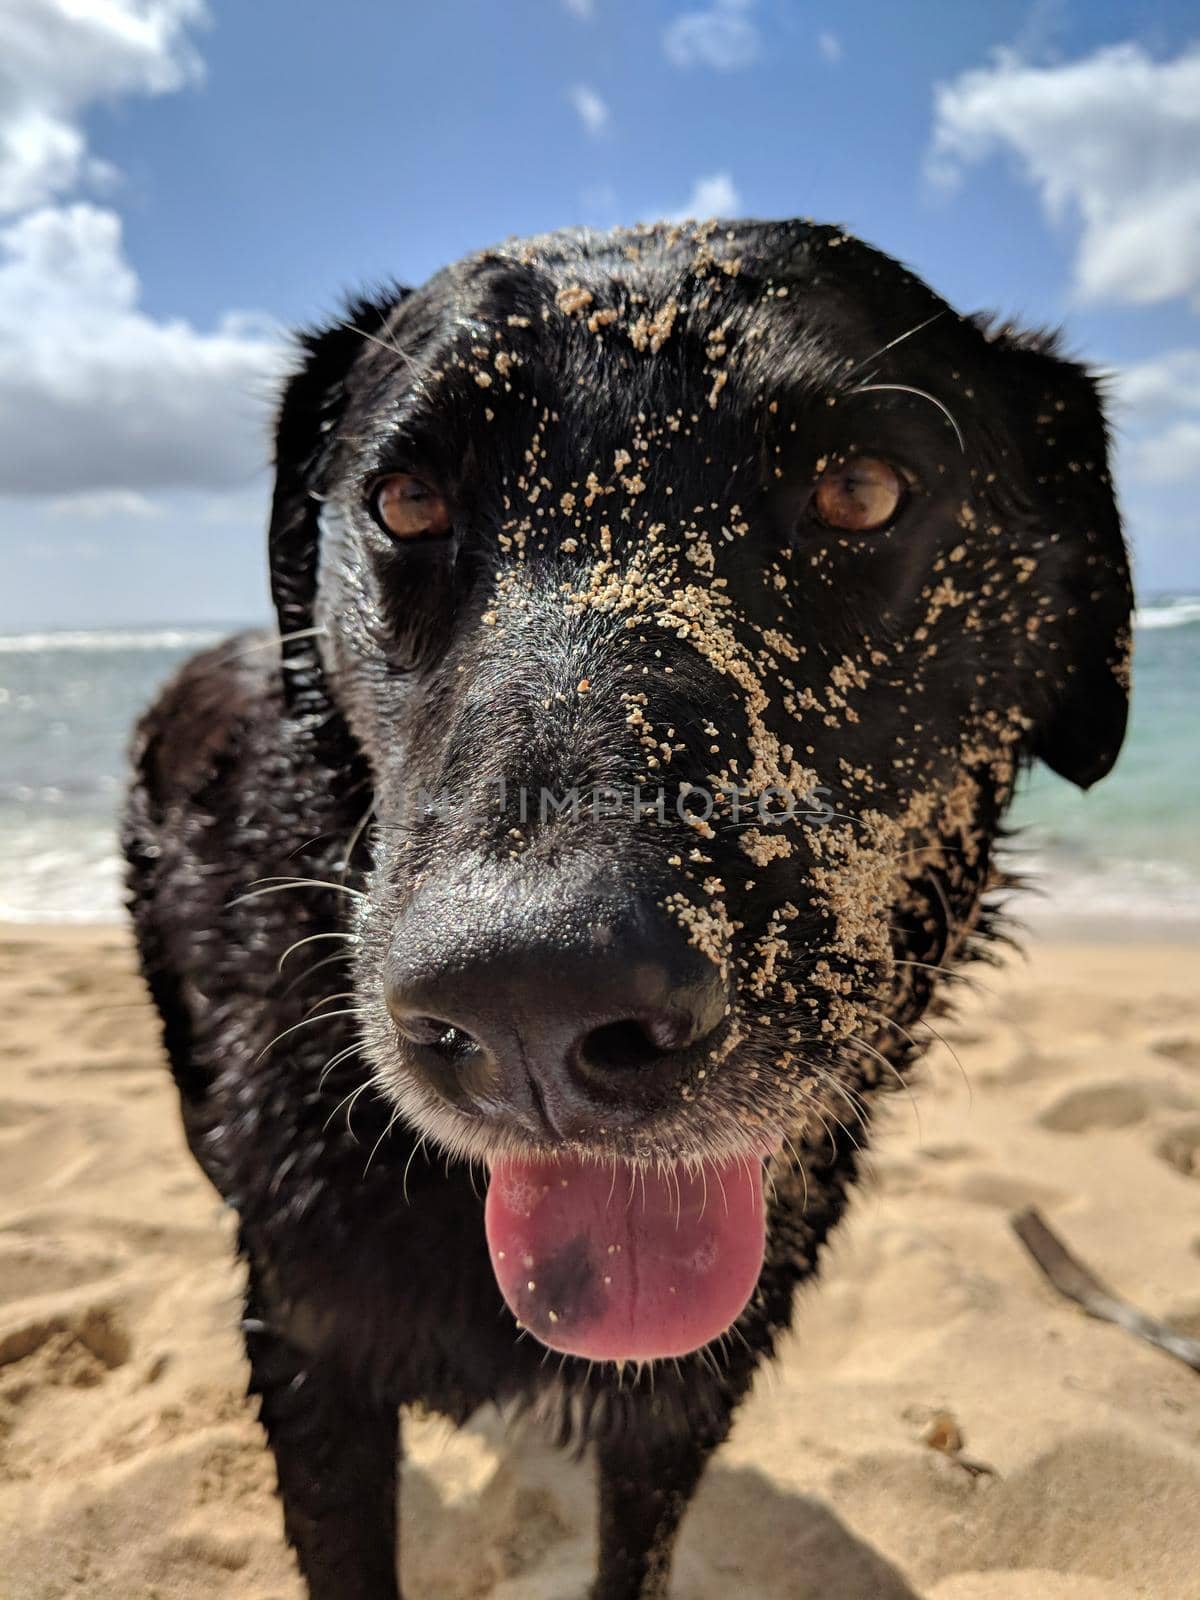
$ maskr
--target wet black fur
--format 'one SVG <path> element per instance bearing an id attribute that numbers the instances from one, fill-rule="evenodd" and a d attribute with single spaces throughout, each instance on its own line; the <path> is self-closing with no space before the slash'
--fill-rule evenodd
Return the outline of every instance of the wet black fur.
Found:
<path id="1" fill-rule="evenodd" d="M 999 710 L 1018 731 L 1015 764 L 1037 755 L 1083 786 L 1107 771 L 1123 737 L 1129 584 L 1094 383 L 1050 343 L 958 316 L 897 264 L 832 230 L 791 223 L 606 236 L 560 235 L 471 257 L 416 292 L 389 291 L 307 338 L 279 416 L 269 561 L 283 644 L 250 636 L 189 662 L 139 726 L 125 833 L 133 914 L 195 1158 L 238 1215 L 248 1275 L 245 1340 L 279 1479 L 287 1531 L 315 1600 L 395 1600 L 397 1409 L 418 1401 L 461 1423 L 486 1402 L 537 1406 L 600 1459 L 600 1600 L 665 1594 L 673 1535 L 693 1489 L 845 1206 L 885 1058 L 903 1070 L 938 967 L 980 947 L 990 926 L 982 895 L 998 881 L 990 850 L 1012 784 L 1002 767 L 971 753 L 973 731 Z M 787 1023 L 836 1088 L 819 1090 L 824 1115 L 777 1165 L 762 1281 L 731 1339 L 649 1376 L 555 1359 L 513 1326 L 487 1261 L 478 1177 L 392 1117 L 406 1071 L 380 1002 L 380 969 L 394 931 L 459 917 L 468 938 L 479 879 L 502 879 L 529 919 L 548 916 L 582 875 L 673 891 L 680 842 L 705 845 L 747 950 L 783 901 L 798 906 L 794 969 L 803 995 L 787 1017 L 777 1000 L 744 998 L 746 1041 L 713 1089 L 613 1135 L 628 1154 L 716 1146 L 741 1118 L 776 1126 L 786 1103 L 775 1061 Z M 619 565 L 648 522 L 672 525 L 699 506 L 714 528 L 745 521 L 728 573 L 746 628 L 784 625 L 818 675 L 870 639 L 888 659 L 850 721 L 823 708 L 797 725 L 772 704 L 773 727 L 804 746 L 839 811 L 899 810 L 917 783 L 947 786 L 968 766 L 978 786 L 971 820 L 941 824 L 947 854 L 915 866 L 890 923 L 895 967 L 833 957 L 884 1016 L 861 1045 L 821 1042 L 826 995 L 803 982 L 830 922 L 808 887 L 809 854 L 756 869 L 728 827 L 707 843 L 682 830 L 548 821 L 508 848 L 506 824 L 415 816 L 402 803 L 418 783 L 477 797 L 501 774 L 514 784 L 629 783 L 646 772 L 615 691 L 635 674 L 658 723 L 680 730 L 671 778 L 706 781 L 709 720 L 739 749 L 746 711 L 726 679 L 670 627 L 563 610 L 563 591 L 595 558 L 598 525 L 611 516 Z M 872 541 L 833 541 L 806 522 L 808 487 L 821 454 L 882 444 L 920 469 L 924 485 L 904 524 Z M 368 518 L 365 495 L 380 471 L 419 470 L 439 483 L 456 513 L 451 546 L 393 549 Z M 639 416 L 686 421 L 654 447 L 631 520 L 614 515 L 622 490 L 568 516 L 559 503 L 567 484 L 617 483 L 613 453 L 640 433 Z M 928 618 L 931 569 L 963 543 L 971 607 L 934 617 L 935 653 L 911 642 Z M 518 564 L 500 534 L 516 515 L 529 515 L 521 604 L 488 623 L 497 574 Z M 680 310 L 657 351 L 625 330 L 674 294 Z M 955 418 L 907 391 L 852 395 L 867 379 L 931 393 Z M 525 452 L 543 410 L 545 455 L 530 478 Z M 580 311 L 556 298 L 574 284 L 594 296 Z M 620 320 L 589 332 L 587 313 L 607 306 Z M 521 358 L 505 376 L 491 361 L 497 347 Z M 849 773 L 855 767 L 879 778 L 868 794 Z M 560 543 L 581 522 L 578 552 Z"/>

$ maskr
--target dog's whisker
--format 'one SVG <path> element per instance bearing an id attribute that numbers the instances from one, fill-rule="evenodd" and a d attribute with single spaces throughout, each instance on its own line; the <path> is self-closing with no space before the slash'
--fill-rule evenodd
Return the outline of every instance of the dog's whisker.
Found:
<path id="1" fill-rule="evenodd" d="M 960 1056 L 951 1043 L 925 1016 L 915 1019 L 915 1025 L 924 1027 L 948 1052 L 954 1061 L 966 1089 L 968 1111 L 973 1104 L 973 1087 Z"/>
<path id="2" fill-rule="evenodd" d="M 319 1015 L 306 1017 L 275 1035 L 273 1039 L 259 1051 L 254 1060 L 259 1061 L 283 1039 L 303 1028 L 322 1022 L 345 1016 L 360 1016 L 357 1006 L 336 1011 L 319 1013 Z"/>
<path id="3" fill-rule="evenodd" d="M 340 951 L 332 955 L 323 958 L 300 970 L 280 991 L 281 998 L 290 995 L 316 973 L 331 965 L 353 959 L 351 951 Z"/>
<path id="4" fill-rule="evenodd" d="M 255 880 L 267 886 L 252 889 L 228 901 L 228 906 L 232 908 L 252 901 L 265 896 L 283 892 L 318 888 L 327 889 L 359 899 L 367 898 L 363 892 L 345 884 L 335 883 L 324 880 L 297 878 L 282 881 L 268 880 Z"/>
<path id="5" fill-rule="evenodd" d="M 720 1169 L 714 1166 L 713 1174 L 721 1193 L 722 1202 L 725 1214 L 729 1216 L 729 1203 Z"/>
<path id="6" fill-rule="evenodd" d="M 375 802 L 373 798 L 371 803 L 354 829 L 348 839 L 341 863 L 342 881 L 350 870 L 356 848 L 369 824 L 375 809 Z"/>
<path id="7" fill-rule="evenodd" d="M 428 1135 L 422 1130 L 416 1140 L 405 1163 L 402 1174 L 401 1187 L 402 1196 L 406 1205 L 410 1203 L 408 1192 L 408 1177 L 411 1166 L 418 1153 L 423 1153 L 426 1149 Z"/>
<path id="8" fill-rule="evenodd" d="M 789 1154 L 795 1167 L 800 1174 L 802 1182 L 803 1198 L 803 1210 L 807 1212 L 809 1201 L 809 1194 L 807 1170 L 801 1157 L 795 1146 L 789 1137 L 785 1135 L 783 1139 L 784 1148 Z"/>
<path id="9" fill-rule="evenodd" d="M 809 1069 L 817 1078 L 845 1100 L 859 1123 L 861 1129 L 865 1132 L 869 1125 L 870 1109 L 865 1102 L 850 1085 L 844 1083 L 831 1071 L 808 1058 L 797 1055 L 796 1060 Z"/>
<path id="10" fill-rule="evenodd" d="M 355 942 L 355 937 L 352 933 L 340 931 L 329 931 L 309 935 L 294 942 L 285 950 L 279 959 L 276 970 L 281 974 L 285 964 L 293 952 L 305 946 L 319 941 L 332 940 L 341 940 Z"/>
<path id="11" fill-rule="evenodd" d="M 322 1091 L 329 1076 L 336 1067 L 346 1060 L 361 1052 L 362 1046 L 358 1040 L 335 1053 L 320 1071 L 317 1086 L 318 1095 Z"/>
<path id="12" fill-rule="evenodd" d="M 415 364 L 415 358 L 395 344 L 344 319 L 338 319 L 339 326 L 396 357 L 403 363 L 410 365 Z"/>
<path id="13" fill-rule="evenodd" d="M 306 1013 L 306 1017 L 311 1017 L 326 1006 L 332 1004 L 337 1001 L 358 998 L 356 991 L 352 990 L 328 995 L 315 1002 Z"/>
<path id="14" fill-rule="evenodd" d="M 843 375 L 843 382 L 847 381 L 902 343 L 912 338 L 938 321 L 947 314 L 946 308 L 941 308 L 876 349 L 872 354 L 856 364 Z"/>
<path id="15" fill-rule="evenodd" d="M 905 1040 L 913 1056 L 918 1057 L 924 1053 L 922 1045 L 897 1019 L 887 1017 L 883 1013 L 864 1012 L 882 1027 L 889 1028 Z M 973 1101 L 973 1092 L 968 1078 L 961 1061 L 953 1047 L 944 1039 L 922 1018 L 913 1018 L 914 1025 L 923 1025 L 943 1043 L 954 1061 L 963 1080 L 968 1096 L 968 1105 Z"/>
<path id="16" fill-rule="evenodd" d="M 973 972 L 967 972 L 935 963 L 927 963 L 905 958 L 893 957 L 895 966 L 910 966 L 916 968 L 923 968 L 933 974 L 968 990 L 974 995 L 980 995 L 995 998 L 997 991 Z"/>
<path id="17" fill-rule="evenodd" d="M 966 454 L 966 446 L 962 431 L 954 415 L 942 401 L 927 391 L 910 385 L 891 383 L 886 384 L 872 383 L 857 386 L 853 393 L 867 393 L 893 391 L 911 394 L 930 403 L 943 415 L 953 431 L 961 453 Z"/>
<path id="18" fill-rule="evenodd" d="M 399 1119 L 400 1115 L 399 1108 L 395 1108 L 392 1112 L 383 1130 L 379 1135 L 368 1156 L 367 1161 L 364 1167 L 362 1176 L 364 1181 L 368 1174 L 374 1157 L 389 1135 Z"/>
<path id="19" fill-rule="evenodd" d="M 302 639 L 324 636 L 326 629 L 322 626 L 313 626 L 285 633 L 272 633 L 263 639 L 239 644 L 223 652 L 213 663 L 212 670 L 235 663 L 261 652 L 278 649 L 282 645 Z"/>
<path id="20" fill-rule="evenodd" d="M 354 1137 L 349 1118 L 351 1109 L 355 1100 L 369 1085 L 369 1080 L 366 1080 L 346 1095 L 332 1110 L 322 1128 L 323 1133 L 327 1132 L 330 1126 L 343 1106 L 347 1106 L 347 1128 L 352 1138 Z"/>
<path id="21" fill-rule="evenodd" d="M 918 1145 L 923 1144 L 923 1132 L 918 1104 L 910 1083 L 903 1076 L 892 1062 L 876 1048 L 857 1035 L 850 1035 L 845 1042 L 852 1047 L 861 1049 L 882 1064 L 893 1077 L 906 1095 L 913 1110 L 917 1131 Z"/>

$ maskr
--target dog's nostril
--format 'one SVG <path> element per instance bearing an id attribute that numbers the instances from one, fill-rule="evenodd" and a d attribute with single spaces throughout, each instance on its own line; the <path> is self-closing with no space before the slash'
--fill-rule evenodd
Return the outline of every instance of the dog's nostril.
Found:
<path id="1" fill-rule="evenodd" d="M 691 1029 L 686 1019 L 665 1015 L 654 1019 L 640 1020 L 631 1019 L 600 1026 L 587 1035 L 579 1046 L 579 1056 L 584 1065 L 606 1071 L 621 1071 L 651 1066 L 666 1053 L 683 1048 L 690 1041 Z"/>
<path id="2" fill-rule="evenodd" d="M 398 1033 L 409 1042 L 431 1050 L 444 1061 L 449 1063 L 464 1060 L 477 1054 L 481 1048 L 476 1040 L 468 1032 L 435 1017 L 412 1014 L 401 1014 L 393 1018 Z"/>
<path id="3" fill-rule="evenodd" d="M 447 1024 L 433 1017 L 393 1012 L 393 1020 L 398 1031 L 404 1038 L 413 1043 L 429 1045 L 436 1043 L 447 1029 Z"/>
<path id="4" fill-rule="evenodd" d="M 444 1062 L 451 1064 L 466 1062 L 482 1054 L 482 1047 L 472 1035 L 463 1030 L 453 1026 L 441 1025 L 439 1035 L 431 1041 L 431 1047 Z"/>
<path id="5" fill-rule="evenodd" d="M 701 1030 L 695 1018 L 679 1012 L 664 1012 L 644 1020 L 641 1024 L 650 1040 L 655 1044 L 660 1052 L 670 1052 L 684 1049 L 693 1043 Z"/>

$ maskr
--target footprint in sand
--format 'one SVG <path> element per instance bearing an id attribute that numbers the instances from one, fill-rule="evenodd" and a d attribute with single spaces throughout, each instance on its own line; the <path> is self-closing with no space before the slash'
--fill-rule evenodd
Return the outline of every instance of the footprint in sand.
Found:
<path id="1" fill-rule="evenodd" d="M 37 1295 L 53 1294 L 83 1286 L 111 1276 L 124 1265 L 124 1259 L 117 1253 L 91 1249 L 85 1246 L 70 1249 L 57 1241 L 10 1236 L 0 1239 L 0 1304 L 9 1303 Z"/>
<path id="2" fill-rule="evenodd" d="M 95 965 L 73 967 L 67 966 L 60 969 L 58 976 L 64 993 L 79 997 L 95 993 L 111 995 L 114 986 L 113 975 L 97 962 Z"/>
<path id="3" fill-rule="evenodd" d="M 1100 1129 L 1118 1129 L 1138 1123 L 1149 1113 L 1150 1101 L 1144 1090 L 1137 1085 L 1120 1082 L 1087 1085 L 1070 1091 L 1051 1104 L 1036 1120 L 1041 1127 L 1057 1133 L 1083 1133 Z"/>
<path id="4" fill-rule="evenodd" d="M 250 1564 L 252 1548 L 250 1541 L 202 1530 L 170 1535 L 154 1546 L 153 1559 L 165 1574 L 176 1574 L 191 1567 L 202 1571 L 206 1568 L 229 1573 L 240 1572 Z"/>
<path id="5" fill-rule="evenodd" d="M 1033 1206 L 1052 1208 L 1064 1199 L 1063 1192 L 1051 1186 L 1023 1176 L 983 1170 L 973 1170 L 963 1175 L 957 1186 L 957 1191 L 963 1199 L 975 1204 L 1010 1212 Z"/>
<path id="6" fill-rule="evenodd" d="M 965 1143 L 948 1143 L 944 1144 L 921 1144 L 918 1154 L 925 1160 L 937 1163 L 949 1163 L 978 1158 L 979 1152 L 977 1148 Z"/>
<path id="7" fill-rule="evenodd" d="M 133 1342 L 121 1313 L 112 1305 L 91 1305 L 80 1311 L 33 1318 L 14 1324 L 0 1339 L 0 1370 L 31 1361 L 38 1369 L 42 1382 L 90 1386 L 127 1362 L 133 1353 Z"/>
<path id="8" fill-rule="evenodd" d="M 66 1398 L 73 1391 L 98 1390 L 131 1359 L 135 1348 L 124 1314 L 116 1305 L 93 1302 L 51 1313 L 7 1318 L 0 1340 L 0 1479 L 10 1476 L 14 1467 L 20 1476 L 28 1476 L 53 1465 L 62 1443 L 56 1441 L 56 1426 L 46 1427 L 47 1419 L 94 1415 L 94 1400 L 81 1412 Z"/>
<path id="9" fill-rule="evenodd" d="M 80 1122 L 54 1116 L 44 1107 L 29 1105 L 21 1108 L 25 1115 L 0 1126 L 0 1195 L 24 1201 L 33 1190 L 43 1187 L 62 1189 L 95 1156 L 95 1143 Z"/>
<path id="10" fill-rule="evenodd" d="M 554 1550 L 570 1541 L 573 1531 L 568 1510 L 545 1486 L 518 1483 L 510 1467 L 501 1465 L 479 1494 L 456 1504 L 444 1502 L 435 1482 L 419 1469 L 405 1468 L 406 1506 L 432 1506 L 432 1516 L 402 1515 L 404 1525 L 422 1530 L 410 1540 L 408 1561 L 414 1593 L 437 1593 L 452 1592 L 504 1596 L 506 1600 L 527 1600 L 551 1593 L 541 1586 L 545 1573 L 538 1573 Z M 556 1586 L 552 1592 L 560 1596 L 564 1591 Z"/>
<path id="11" fill-rule="evenodd" d="M 58 981 L 49 982 L 44 980 L 27 985 L 21 996 L 21 1002 L 59 999 L 67 993 L 66 985 Z"/>
<path id="12" fill-rule="evenodd" d="M 982 1088 L 1023 1084 L 1073 1071 L 1077 1063 L 1069 1054 L 1047 1054 L 1033 1047 L 1019 1049 L 1005 1061 L 996 1067 L 970 1071 L 970 1077 Z"/>
<path id="13" fill-rule="evenodd" d="M 48 1114 L 48 1108 L 17 1100 L 1 1100 L 0 1105 L 0 1130 L 18 1129 Z"/>
<path id="14" fill-rule="evenodd" d="M 989 1042 L 991 1035 L 987 1030 L 969 1025 L 951 1024 L 944 1024 L 939 1027 L 942 1040 L 957 1047 L 970 1048 Z"/>
<path id="15" fill-rule="evenodd" d="M 1182 1035 L 1162 1038 L 1152 1042 L 1150 1049 L 1156 1054 L 1185 1067 L 1200 1070 L 1200 1038 Z"/>
<path id="16" fill-rule="evenodd" d="M 1156 1151 L 1160 1158 L 1186 1177 L 1200 1178 L 1200 1120 L 1181 1124 L 1166 1133 L 1157 1144 Z"/>

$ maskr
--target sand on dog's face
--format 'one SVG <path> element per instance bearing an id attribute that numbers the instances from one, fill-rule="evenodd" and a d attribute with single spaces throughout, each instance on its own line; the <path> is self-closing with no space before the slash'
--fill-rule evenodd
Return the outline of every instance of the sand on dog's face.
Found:
<path id="1" fill-rule="evenodd" d="M 941 1045 L 931 1053 L 920 1090 L 921 1130 L 901 1100 L 876 1135 L 873 1189 L 854 1210 L 784 1353 L 747 1404 L 681 1535 L 676 1584 L 680 1600 L 727 1600 L 731 1585 L 768 1600 L 1193 1600 L 1200 1561 L 1200 1464 L 1194 1373 L 1055 1298 L 1008 1234 L 1007 1211 L 1031 1201 L 1044 1206 L 1077 1251 L 1136 1304 L 1200 1333 L 1200 1182 L 1165 1152 L 1200 1148 L 1200 1019 L 1192 949 L 1116 947 L 1072 951 L 1040 946 L 1031 963 L 988 975 L 947 1035 L 970 1082 Z M 270 1461 L 249 1404 L 237 1330 L 241 1287 L 230 1259 L 227 1221 L 183 1145 L 174 1092 L 127 940 L 115 932 L 7 930 L 0 939 L 0 1000 L 6 1015 L 0 1142 L 0 1592 L 15 1599 L 300 1600 L 301 1589 L 283 1538 Z M 487 1422 L 453 1435 L 443 1425 L 407 1420 L 403 1564 L 408 1590 L 449 1600 L 552 1600 L 585 1589 L 593 1570 L 590 1470 Z M 947 1412 L 979 1473 L 927 1443 Z"/>
<path id="2" fill-rule="evenodd" d="M 1129 588 L 1095 388 L 1081 370 L 960 316 L 896 263 L 830 227 L 745 223 L 547 236 L 471 256 L 410 295 L 356 314 L 367 335 L 325 390 L 323 440 L 302 469 L 309 504 L 320 677 L 370 773 L 376 831 L 356 924 L 354 1001 L 377 1084 L 406 1122 L 446 1151 L 489 1164 L 488 1243 L 496 1279 L 520 1323 L 552 1348 L 594 1360 L 678 1356 L 722 1337 L 744 1309 L 809 1182 L 800 1151 L 837 1126 L 852 1128 L 921 1048 L 914 1031 L 942 974 L 991 932 L 992 846 L 1021 762 L 1038 752 L 1084 784 L 1108 769 L 1123 733 Z M 483 1032 L 459 1014 L 474 950 L 526 961 L 535 941 L 552 986 L 578 996 L 596 927 L 623 952 L 636 914 L 666 949 L 673 923 L 703 964 L 718 1019 L 645 1071 L 582 1096 L 561 1050 L 542 1071 L 523 1048 L 490 1048 L 485 1031 L 538 1030 L 553 1006 L 545 991 L 513 996 Z M 606 1199 L 650 1173 L 627 1273 L 607 1270 Z M 416 1040 L 397 1027 L 387 996 L 396 970 L 432 974 Z M 505 1203 L 534 1173 L 546 1202 L 531 1221 Z M 685 1256 L 667 1196 L 699 1195 Z M 706 1226 L 709 1189 L 737 1211 L 728 1228 Z M 763 1225 L 764 1150 L 780 1229 Z"/>
<path id="3" fill-rule="evenodd" d="M 1058 468 L 1079 513 L 1105 528 L 1116 611 L 1128 596 L 1094 398 L 1075 369 L 1062 368 L 1069 400 L 1009 392 L 1026 369 L 900 267 L 831 228 L 642 229 L 586 244 L 554 236 L 469 258 L 396 306 L 355 364 L 321 475 L 320 647 L 331 686 L 373 768 L 378 829 L 357 981 L 378 1080 L 412 1122 L 452 1149 L 488 1159 L 531 1142 L 494 1094 L 486 1117 L 413 1081 L 385 1006 L 380 975 L 398 919 L 432 927 L 450 900 L 461 942 L 500 904 L 525 907 L 572 879 L 651 893 L 729 985 L 729 1012 L 720 1036 L 634 1124 L 607 1128 L 594 1153 L 631 1159 L 723 1159 L 757 1140 L 847 1119 L 907 1055 L 937 967 L 953 963 L 979 929 L 981 896 L 995 880 L 990 845 L 1020 762 L 1040 737 L 1071 653 Z M 369 489 L 383 474 L 419 470 L 453 508 L 462 532 L 453 545 L 391 540 L 369 516 Z M 819 487 L 854 461 L 864 473 L 897 473 L 896 514 L 864 532 L 828 524 Z M 582 796 L 582 814 L 514 816 L 495 797 L 517 791 Z M 594 798 L 662 791 L 665 811 L 606 816 Z M 1114 638 L 1095 696 L 1119 700 L 1124 641 Z M 1068 463 L 1067 437 L 1095 417 L 1097 453 Z M 453 797 L 450 811 L 413 814 L 412 792 Z M 1063 462 L 1042 470 L 1060 432 Z"/>

